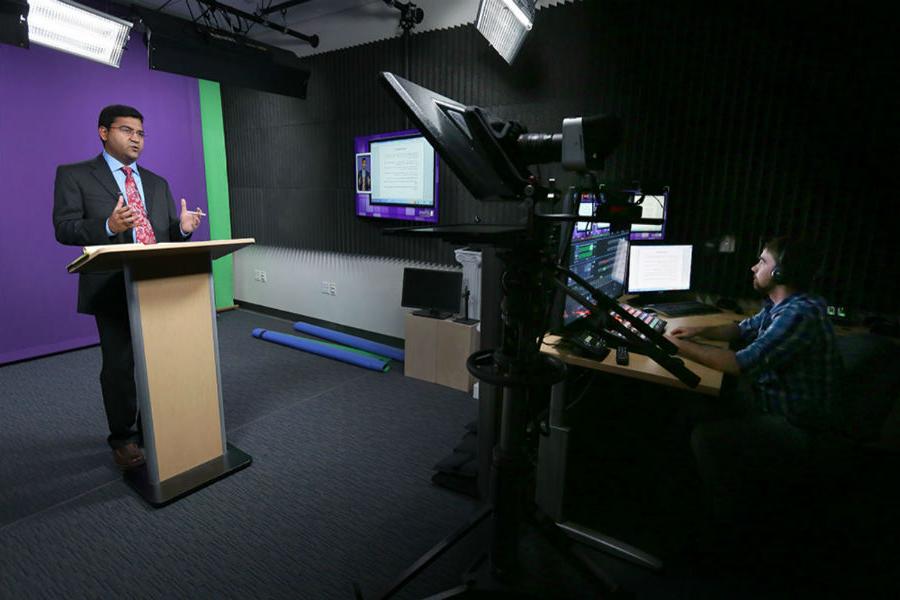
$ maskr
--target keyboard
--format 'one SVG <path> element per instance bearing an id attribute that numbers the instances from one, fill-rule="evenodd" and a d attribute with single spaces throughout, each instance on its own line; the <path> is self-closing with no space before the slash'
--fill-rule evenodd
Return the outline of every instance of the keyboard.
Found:
<path id="1" fill-rule="evenodd" d="M 658 333 L 662 334 L 666 331 L 667 322 L 655 315 L 625 304 L 620 303 L 620 307 L 629 313 L 642 321 Z M 610 315 L 627 328 L 630 332 L 634 334 L 642 341 L 649 341 L 645 336 L 629 323 L 611 311 Z"/>
<path id="2" fill-rule="evenodd" d="M 671 317 L 675 317 L 719 313 L 721 310 L 713 306 L 696 301 L 689 300 L 676 302 L 647 304 L 646 307 Z"/>
<path id="3" fill-rule="evenodd" d="M 565 336 L 565 340 L 595 358 L 602 360 L 609 352 L 609 348 L 625 345 L 633 352 L 642 353 L 641 349 L 630 343 L 624 335 L 613 329 L 606 329 L 598 335 L 593 332 L 587 330 Z M 661 334 L 666 330 L 667 322 L 655 315 L 627 305 L 620 303 L 621 308 L 643 321 L 654 330 Z M 650 342 L 647 338 L 628 322 L 610 310 L 610 316 L 620 323 L 642 342 Z"/>

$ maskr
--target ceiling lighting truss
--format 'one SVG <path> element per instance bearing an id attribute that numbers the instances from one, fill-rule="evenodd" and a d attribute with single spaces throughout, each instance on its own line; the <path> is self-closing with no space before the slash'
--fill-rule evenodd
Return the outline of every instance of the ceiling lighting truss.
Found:
<path id="1" fill-rule="evenodd" d="M 231 15 L 252 23 L 258 24 L 309 43 L 313 48 L 317 47 L 319 43 L 319 39 L 318 35 L 306 35 L 268 20 L 260 15 L 248 13 L 221 3 L 216 0 L 195 0 L 198 4 L 207 8 L 207 10 L 213 14 L 220 11 L 224 15 Z M 236 28 L 235 32 L 240 32 Z M 246 33 L 241 30 L 240 33 Z"/>

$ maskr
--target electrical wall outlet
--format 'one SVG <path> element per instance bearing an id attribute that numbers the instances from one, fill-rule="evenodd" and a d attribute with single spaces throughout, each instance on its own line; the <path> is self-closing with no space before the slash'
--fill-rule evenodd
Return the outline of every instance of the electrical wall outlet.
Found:
<path id="1" fill-rule="evenodd" d="M 331 281 L 326 281 L 322 280 L 320 291 L 322 294 L 334 296 L 336 295 L 336 283 Z"/>
<path id="2" fill-rule="evenodd" d="M 254 280 L 259 282 L 266 283 L 267 281 L 267 276 L 266 272 L 258 269 L 254 271 Z"/>

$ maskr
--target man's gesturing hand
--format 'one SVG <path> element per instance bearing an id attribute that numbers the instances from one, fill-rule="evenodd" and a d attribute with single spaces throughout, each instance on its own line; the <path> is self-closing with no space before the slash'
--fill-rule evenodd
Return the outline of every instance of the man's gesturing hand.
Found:
<path id="1" fill-rule="evenodd" d="M 181 202 L 180 227 L 183 233 L 188 234 L 194 232 L 199 226 L 201 221 L 201 217 L 205 215 L 199 207 L 194 211 L 190 211 L 187 209 L 186 200 L 182 197 Z"/>
<path id="2" fill-rule="evenodd" d="M 134 217 L 130 206 L 124 204 L 123 196 L 119 195 L 117 203 L 113 211 L 108 219 L 108 228 L 115 234 L 120 233 L 134 226 Z"/>

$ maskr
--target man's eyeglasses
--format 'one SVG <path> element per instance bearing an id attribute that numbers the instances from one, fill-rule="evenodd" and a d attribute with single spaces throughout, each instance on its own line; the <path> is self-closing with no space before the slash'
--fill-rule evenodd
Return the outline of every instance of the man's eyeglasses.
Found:
<path id="1" fill-rule="evenodd" d="M 136 134 L 138 138 L 143 139 L 145 138 L 145 132 L 142 130 L 136 130 L 130 127 L 126 126 L 116 126 L 112 127 L 108 127 L 108 129 L 117 129 L 121 131 L 125 135 L 129 138 Z"/>

